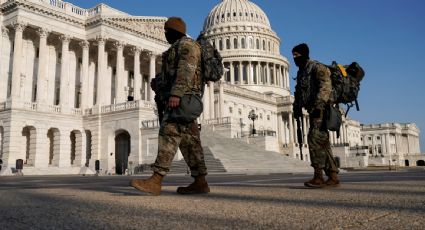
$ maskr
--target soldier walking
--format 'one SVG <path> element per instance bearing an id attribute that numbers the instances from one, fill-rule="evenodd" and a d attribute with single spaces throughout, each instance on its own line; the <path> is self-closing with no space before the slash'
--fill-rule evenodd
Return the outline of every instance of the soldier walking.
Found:
<path id="1" fill-rule="evenodd" d="M 168 173 L 173 159 L 179 147 L 184 158 L 191 172 L 191 176 L 194 177 L 194 182 L 186 187 L 178 187 L 177 193 L 182 194 L 190 194 L 207 193 L 211 191 L 205 178 L 207 171 L 204 158 L 203 150 L 201 145 L 200 134 L 196 120 L 189 122 L 173 121 L 169 116 L 173 108 L 179 107 L 182 96 L 186 94 L 201 94 L 201 88 L 203 85 L 201 79 L 201 48 L 199 44 L 192 39 L 186 36 L 186 27 L 185 23 L 181 18 L 175 17 L 170 17 L 166 22 L 164 26 L 165 36 L 171 47 L 163 53 L 162 58 L 163 65 L 161 73 L 155 77 L 155 81 L 151 83 L 152 89 L 156 92 L 158 101 L 164 106 L 163 116 L 160 127 L 158 139 L 158 154 L 155 162 L 152 167 L 154 173 L 151 177 L 145 180 L 132 179 L 130 185 L 137 189 L 155 195 L 160 195 L 163 177 Z"/>
<path id="2" fill-rule="evenodd" d="M 310 126 L 308 134 L 308 142 L 311 165 L 314 169 L 314 178 L 304 183 L 306 187 L 320 188 L 326 186 L 335 186 L 339 184 L 338 173 L 338 169 L 330 147 L 329 134 L 324 121 L 324 113 L 330 102 L 330 97 L 332 89 L 332 82 L 330 76 L 330 70 L 324 65 L 309 58 L 309 49 L 306 43 L 295 46 L 292 50 L 293 57 L 296 65 L 299 69 L 297 73 L 295 92 L 295 100 L 293 104 L 294 117 L 298 118 L 302 116 L 302 108 L 306 109 L 310 117 Z M 323 170 L 329 179 L 325 182 L 323 178 Z"/>

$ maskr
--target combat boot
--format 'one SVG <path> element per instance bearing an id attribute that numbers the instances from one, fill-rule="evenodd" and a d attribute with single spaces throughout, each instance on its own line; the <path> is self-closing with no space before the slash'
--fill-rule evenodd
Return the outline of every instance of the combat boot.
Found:
<path id="1" fill-rule="evenodd" d="M 323 178 L 323 170 L 319 168 L 315 168 L 314 172 L 314 176 L 313 179 L 310 180 L 304 183 L 304 184 L 306 187 L 317 188 L 321 188 L 325 186 L 326 186 L 326 184 Z"/>
<path id="2" fill-rule="evenodd" d="M 177 189 L 177 193 L 182 194 L 202 194 L 209 193 L 210 191 L 210 189 L 206 180 L 205 179 L 205 175 L 200 175 L 195 177 L 195 181 L 188 186 L 186 187 L 178 187 Z"/>
<path id="3" fill-rule="evenodd" d="M 151 177 L 145 180 L 132 179 L 130 182 L 130 185 L 135 188 L 141 191 L 146 192 L 153 195 L 160 195 L 161 191 L 163 175 L 156 173 L 154 173 Z"/>
<path id="4" fill-rule="evenodd" d="M 329 186 L 338 186 L 340 182 L 338 177 L 337 172 L 332 171 L 328 177 L 329 177 L 327 181 L 326 180 L 326 185 Z"/>

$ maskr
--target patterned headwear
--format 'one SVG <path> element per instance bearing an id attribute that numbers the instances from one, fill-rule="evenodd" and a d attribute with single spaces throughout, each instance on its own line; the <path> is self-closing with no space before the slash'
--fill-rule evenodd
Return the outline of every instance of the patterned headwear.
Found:
<path id="1" fill-rule="evenodd" d="M 164 29 L 172 29 L 179 32 L 183 34 L 186 34 L 186 25 L 182 18 L 176 17 L 171 17 L 165 22 Z"/>

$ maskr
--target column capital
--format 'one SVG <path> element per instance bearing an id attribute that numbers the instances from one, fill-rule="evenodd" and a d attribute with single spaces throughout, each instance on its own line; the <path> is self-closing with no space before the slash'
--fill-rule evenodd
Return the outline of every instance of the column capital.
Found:
<path id="1" fill-rule="evenodd" d="M 142 48 L 137 46 L 133 46 L 132 48 L 131 46 L 131 52 L 135 55 L 140 55 L 140 54 L 143 49 Z"/>
<path id="2" fill-rule="evenodd" d="M 108 39 L 107 37 L 102 35 L 99 35 L 95 37 L 95 41 L 96 40 L 98 45 L 105 45 L 105 44 Z"/>
<path id="3" fill-rule="evenodd" d="M 15 30 L 16 32 L 20 31 L 18 32 L 24 32 L 22 31 L 26 28 L 27 24 L 27 23 L 20 21 L 16 21 L 11 23 L 12 26 Z"/>
<path id="4" fill-rule="evenodd" d="M 64 35 L 60 35 L 59 38 L 63 43 L 69 43 L 71 39 L 71 36 L 70 35 L 62 34 Z"/>
<path id="5" fill-rule="evenodd" d="M 84 49 L 89 49 L 90 43 L 86 40 L 82 40 L 84 41 L 79 42 L 79 45 Z"/>
<path id="6" fill-rule="evenodd" d="M 126 44 L 125 42 L 120 41 L 116 41 L 115 40 L 114 45 L 117 49 L 123 49 Z"/>
<path id="7" fill-rule="evenodd" d="M 8 37 L 9 29 L 7 27 L 3 26 L 1 28 L 2 32 L 2 36 L 4 37 Z"/>
<path id="8" fill-rule="evenodd" d="M 148 57 L 152 58 L 156 58 L 159 54 L 153 51 L 147 51 L 147 53 Z"/>
<path id="9" fill-rule="evenodd" d="M 39 38 L 47 38 L 47 37 L 50 32 L 51 31 L 45 28 L 38 28 L 37 30 L 37 34 L 41 37 Z"/>

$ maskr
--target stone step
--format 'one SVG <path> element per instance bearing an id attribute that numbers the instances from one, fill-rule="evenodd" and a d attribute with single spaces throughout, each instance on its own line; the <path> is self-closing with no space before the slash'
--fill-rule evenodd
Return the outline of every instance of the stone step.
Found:
<path id="1" fill-rule="evenodd" d="M 280 153 L 265 150 L 254 144 L 249 144 L 239 139 L 225 137 L 213 131 L 212 129 L 205 125 L 202 130 L 201 134 L 201 138 L 203 145 L 208 146 L 214 157 L 220 160 L 227 172 L 240 173 L 280 173 L 303 172 L 311 172 L 311 168 L 308 162 L 303 161 L 286 156 Z"/>

